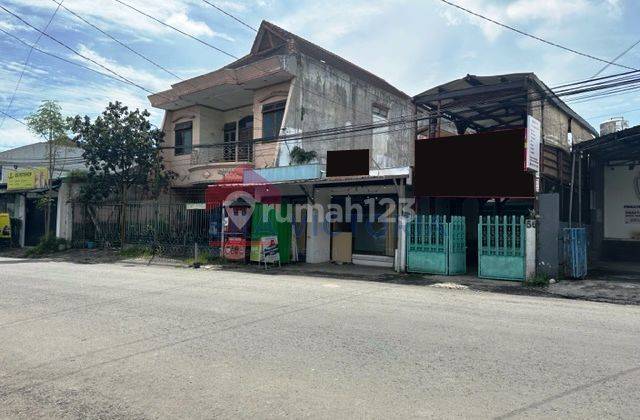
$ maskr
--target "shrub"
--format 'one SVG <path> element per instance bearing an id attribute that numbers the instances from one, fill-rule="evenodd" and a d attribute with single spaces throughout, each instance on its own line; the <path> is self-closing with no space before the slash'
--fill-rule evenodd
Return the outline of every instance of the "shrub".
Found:
<path id="1" fill-rule="evenodd" d="M 67 249 L 69 246 L 68 242 L 63 238 L 59 238 L 54 235 L 56 234 L 50 234 L 50 235 L 43 237 L 36 246 L 27 250 L 26 255 L 31 257 L 35 256 L 39 256 L 47 254 L 54 253 Z"/>
<path id="2" fill-rule="evenodd" d="M 137 245 L 132 245 L 134 246 L 129 246 L 124 248 L 119 251 L 119 255 L 126 258 L 151 257 L 153 253 L 149 247 Z"/>
<path id="3" fill-rule="evenodd" d="M 290 152 L 290 158 L 293 163 L 297 165 L 307 164 L 317 157 L 317 153 L 314 151 L 306 151 L 302 148 L 296 145 Z"/>
<path id="4" fill-rule="evenodd" d="M 525 280 L 524 284 L 525 286 L 534 287 L 545 287 L 549 285 L 549 281 L 550 279 L 548 275 L 540 274 L 539 274 L 534 277 L 530 279 Z"/>

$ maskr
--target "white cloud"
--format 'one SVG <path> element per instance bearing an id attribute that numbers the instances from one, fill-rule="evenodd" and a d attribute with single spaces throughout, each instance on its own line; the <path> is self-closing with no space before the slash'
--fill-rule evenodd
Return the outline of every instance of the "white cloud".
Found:
<path id="1" fill-rule="evenodd" d="M 284 28 L 290 31 L 307 37 L 317 43 L 321 44 L 326 43 L 330 44 L 366 26 L 371 19 L 382 14 L 389 8 L 393 7 L 393 2 L 387 0 L 374 2 L 370 1 L 353 1 L 349 2 L 338 0 L 331 0 L 322 2 L 315 2 L 311 5 L 307 4 L 302 8 L 277 19 L 276 22 Z"/>
<path id="2" fill-rule="evenodd" d="M 0 150 L 5 150 L 41 141 L 43 140 L 29 131 L 25 126 L 7 117 L 1 129 L 2 135 L 0 138 Z"/>
<path id="3" fill-rule="evenodd" d="M 568 17 L 574 17 L 589 10 L 591 6 L 586 0 L 538 0 L 534 1 L 528 0 L 518 0 L 507 5 L 504 15 L 509 21 L 518 22 L 525 22 L 533 20 L 550 20 L 556 23 L 563 20 Z"/>
<path id="4" fill-rule="evenodd" d="M 176 81 L 168 78 L 158 77 L 140 68 L 121 64 L 113 60 L 103 56 L 96 51 L 83 44 L 79 44 L 77 49 L 80 54 L 107 68 L 131 81 L 136 83 L 145 88 L 155 92 L 165 90 L 169 88 L 171 83 Z M 103 68 L 87 61 L 76 55 L 71 55 L 70 58 L 89 66 L 103 73 L 109 73 Z"/>
<path id="5" fill-rule="evenodd" d="M 165 22 L 186 32 L 194 36 L 207 36 L 211 37 L 216 36 L 231 41 L 235 40 L 226 34 L 214 32 L 207 24 L 201 21 L 195 21 L 189 18 L 185 13 L 180 12 L 170 15 L 165 21 Z"/>
<path id="6" fill-rule="evenodd" d="M 1 28 L 7 31 L 12 31 L 16 29 L 16 25 L 4 20 L 0 20 L 0 28 Z"/>
<path id="7" fill-rule="evenodd" d="M 79 15 L 104 29 L 114 31 L 126 31 L 135 36 L 153 36 L 164 35 L 173 31 L 172 30 L 115 1 L 101 1 L 98 8 L 95 0 L 67 0 L 62 4 Z M 146 0 L 124 0 L 122 1 L 166 23 L 174 24 L 181 29 L 196 36 L 219 37 L 223 39 L 230 39 L 228 35 L 212 30 L 207 23 L 193 19 L 190 15 L 193 8 L 198 7 L 200 11 L 205 3 L 195 0 L 172 0 L 168 1 Z M 50 0 L 11 0 L 12 5 L 28 8 L 35 8 L 43 10 L 48 14 L 55 10 L 56 4 Z M 79 20 L 63 9 L 61 9 L 55 19 L 66 19 L 69 24 L 87 30 L 87 26 Z"/>
<path id="8" fill-rule="evenodd" d="M 593 4 L 585 0 L 518 0 L 505 4 L 500 2 L 485 0 L 456 0 L 455 3 L 474 12 L 507 25 L 515 25 L 527 32 L 527 28 L 534 24 L 541 24 L 545 27 L 551 27 L 559 25 L 570 18 L 576 18 L 594 11 Z M 479 27 L 486 39 L 492 42 L 496 40 L 506 29 L 486 20 L 455 8 L 449 5 L 444 4 L 440 14 L 450 26 L 459 26 L 465 24 L 469 24 Z"/>

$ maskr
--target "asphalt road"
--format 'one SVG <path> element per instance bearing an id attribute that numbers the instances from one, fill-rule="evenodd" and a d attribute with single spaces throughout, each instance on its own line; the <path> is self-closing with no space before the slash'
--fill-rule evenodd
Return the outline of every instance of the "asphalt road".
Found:
<path id="1" fill-rule="evenodd" d="M 0 418 L 139 418 L 286 417 L 336 418 L 479 417 L 520 418 L 524 417 L 637 418 L 640 412 L 640 307 L 610 304 L 336 279 L 121 265 L 97 265 L 0 259 Z"/>

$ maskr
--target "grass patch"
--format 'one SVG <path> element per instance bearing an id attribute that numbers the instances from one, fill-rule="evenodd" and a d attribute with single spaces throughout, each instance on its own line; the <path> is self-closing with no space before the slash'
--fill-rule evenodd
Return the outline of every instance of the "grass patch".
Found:
<path id="1" fill-rule="evenodd" d="M 145 246 L 130 246 L 120 250 L 118 253 L 121 257 L 129 258 L 152 257 L 153 253 L 152 253 L 151 249 Z"/>
<path id="2" fill-rule="evenodd" d="M 185 264 L 190 265 L 188 266 L 201 265 L 222 264 L 224 259 L 210 255 L 200 255 L 197 260 L 194 258 L 188 258 L 184 260 Z"/>
<path id="3" fill-rule="evenodd" d="M 530 287 L 545 287 L 549 285 L 549 281 L 550 279 L 548 275 L 540 274 L 539 274 L 534 277 L 530 279 L 525 280 L 524 285 Z"/>
<path id="4" fill-rule="evenodd" d="M 31 248 L 26 251 L 25 255 L 29 257 L 36 257 L 54 253 L 66 250 L 70 247 L 68 242 L 63 238 L 57 238 L 54 234 L 50 234 L 50 235 L 43 237 L 40 241 L 35 247 Z"/>

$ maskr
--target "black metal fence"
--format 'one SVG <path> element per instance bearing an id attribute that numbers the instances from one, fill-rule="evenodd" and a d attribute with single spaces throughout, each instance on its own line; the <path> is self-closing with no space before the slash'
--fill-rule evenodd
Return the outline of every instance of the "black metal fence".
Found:
<path id="1" fill-rule="evenodd" d="M 209 245 L 209 229 L 212 211 L 203 209 L 187 209 L 187 204 L 161 204 L 154 202 L 133 202 L 125 205 L 119 204 L 93 204 L 73 203 L 73 215 L 72 242 L 75 247 L 89 247 L 93 246 L 102 248 L 119 247 L 126 245 L 136 245 L 150 247 L 158 254 L 170 256 L 193 256 L 196 245 L 204 251 Z M 120 225 L 123 210 L 124 208 L 125 243 L 121 244 Z"/>

